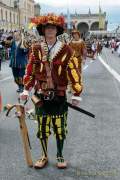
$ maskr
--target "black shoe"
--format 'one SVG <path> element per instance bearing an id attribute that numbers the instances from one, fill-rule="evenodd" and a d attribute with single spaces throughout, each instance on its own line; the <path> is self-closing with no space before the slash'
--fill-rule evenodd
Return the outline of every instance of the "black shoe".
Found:
<path id="1" fill-rule="evenodd" d="M 17 90 L 18 93 L 22 93 L 24 89 L 23 86 L 21 88 L 20 86 Z"/>
<path id="2" fill-rule="evenodd" d="M 16 92 L 20 93 L 20 89 L 19 87 L 16 91 Z"/>
<path id="3" fill-rule="evenodd" d="M 23 88 L 20 88 L 20 93 L 24 92 L 23 91 Z"/>

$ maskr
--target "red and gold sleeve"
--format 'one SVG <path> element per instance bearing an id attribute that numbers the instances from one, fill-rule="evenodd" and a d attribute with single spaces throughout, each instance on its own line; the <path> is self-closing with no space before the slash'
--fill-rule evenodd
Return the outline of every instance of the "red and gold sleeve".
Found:
<path id="1" fill-rule="evenodd" d="M 68 79 L 70 83 L 72 91 L 74 96 L 79 96 L 81 94 L 83 87 L 81 74 L 79 70 L 79 60 L 73 55 L 70 59 L 68 65 L 67 71 L 68 75 Z"/>
<path id="2" fill-rule="evenodd" d="M 29 60 L 27 65 L 25 74 L 24 79 L 24 85 L 26 90 L 28 90 L 32 88 L 34 86 L 35 82 L 35 75 L 34 77 L 35 71 L 35 59 L 36 59 L 34 54 L 34 50 L 33 47 L 34 49 L 33 45 L 29 52 Z"/>
<path id="3" fill-rule="evenodd" d="M 85 42 L 83 40 L 82 45 L 82 49 L 81 47 L 82 52 L 81 53 L 84 58 L 86 58 L 87 54 L 87 48 Z"/>
<path id="4" fill-rule="evenodd" d="M 35 79 L 34 74 L 35 64 L 34 64 L 30 62 L 29 62 L 26 68 L 26 72 L 24 78 L 24 85 L 26 90 L 27 90 L 31 89 L 34 85 L 35 83 Z"/>
<path id="5" fill-rule="evenodd" d="M 24 78 L 24 85 L 26 90 L 28 90 L 32 88 L 33 86 L 34 88 L 35 82 L 36 67 L 38 66 L 37 62 L 40 60 L 41 60 L 42 55 L 41 52 L 41 48 L 39 44 L 36 44 L 32 46 L 29 52 L 29 59 L 28 64 L 26 70 L 26 72 Z"/>

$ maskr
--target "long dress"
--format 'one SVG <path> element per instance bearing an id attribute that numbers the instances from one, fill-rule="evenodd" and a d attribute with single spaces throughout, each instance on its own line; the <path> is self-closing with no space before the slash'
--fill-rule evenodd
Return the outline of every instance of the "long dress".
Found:
<path id="1" fill-rule="evenodd" d="M 117 52 L 120 57 L 120 43 L 119 41 Z"/>

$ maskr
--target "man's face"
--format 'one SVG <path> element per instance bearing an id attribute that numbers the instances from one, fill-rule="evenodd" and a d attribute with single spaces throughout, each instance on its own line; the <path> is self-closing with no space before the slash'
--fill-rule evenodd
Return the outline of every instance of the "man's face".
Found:
<path id="1" fill-rule="evenodd" d="M 52 25 L 47 25 L 45 28 L 45 37 L 47 38 L 51 38 L 56 37 L 57 31 L 57 30 L 56 26 Z"/>
<path id="2" fill-rule="evenodd" d="M 75 33 L 74 32 L 73 37 L 75 40 L 79 40 L 80 38 L 78 34 L 79 33 Z"/>
<path id="3" fill-rule="evenodd" d="M 15 40 L 18 41 L 22 38 L 21 37 L 20 32 L 15 32 L 14 35 Z"/>

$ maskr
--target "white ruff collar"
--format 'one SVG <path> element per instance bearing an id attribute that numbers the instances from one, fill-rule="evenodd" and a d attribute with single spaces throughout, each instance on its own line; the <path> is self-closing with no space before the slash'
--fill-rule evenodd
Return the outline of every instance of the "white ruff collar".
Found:
<path id="1" fill-rule="evenodd" d="M 58 40 L 53 48 L 51 49 L 50 54 L 50 58 L 51 60 L 59 53 L 63 46 L 63 43 L 62 42 Z M 41 43 L 41 46 L 44 47 L 45 46 L 46 48 L 46 43 Z"/>
<path id="2" fill-rule="evenodd" d="M 63 43 L 61 41 L 57 41 L 57 42 L 51 51 L 50 56 L 52 60 L 55 56 L 56 56 L 63 46 Z"/>
<path id="3" fill-rule="evenodd" d="M 84 41 L 81 39 L 80 39 L 77 41 L 73 40 L 70 42 L 75 43 L 80 43 Z"/>

